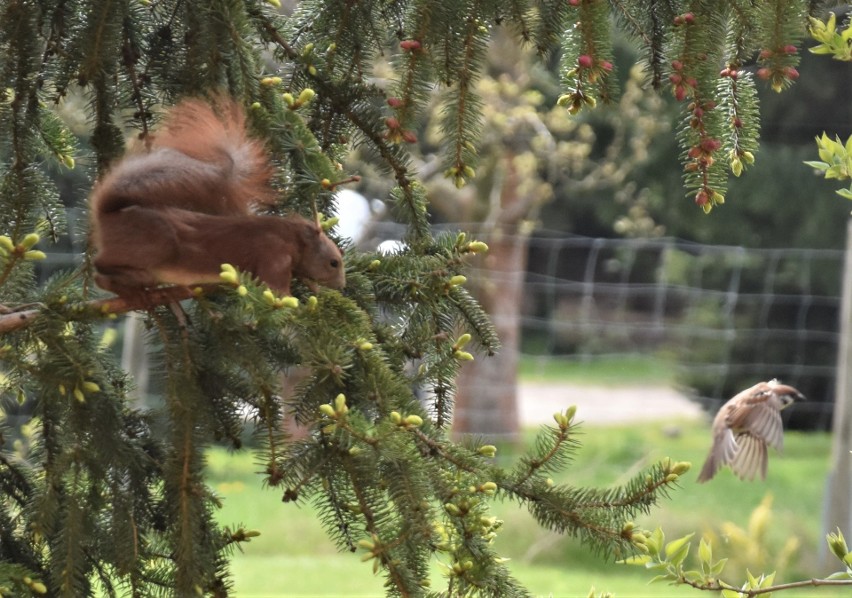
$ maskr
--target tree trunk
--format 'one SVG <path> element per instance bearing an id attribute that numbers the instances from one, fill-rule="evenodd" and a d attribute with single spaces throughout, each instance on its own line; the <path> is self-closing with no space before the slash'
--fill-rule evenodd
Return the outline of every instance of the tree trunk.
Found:
<path id="1" fill-rule="evenodd" d="M 827 483 L 824 519 L 827 533 L 835 531 L 838 526 L 848 538 L 852 533 L 852 453 L 852 373 L 852 219 L 847 226 L 847 247 L 846 251 L 841 312 L 841 335 L 837 374 L 837 384 L 833 420 L 833 439 L 832 464 Z M 824 551 L 825 559 L 833 566 L 836 562 L 833 556 Z"/>
<path id="2" fill-rule="evenodd" d="M 524 229 L 523 220 L 528 210 L 518 209 L 520 205 L 529 205 L 517 195 L 518 182 L 511 155 L 504 159 L 506 172 L 499 190 L 499 210 L 492 226 L 486 229 L 483 239 L 490 247 L 482 268 L 471 273 L 471 288 L 491 318 L 501 341 L 502 348 L 492 357 L 477 355 L 476 361 L 464 363 L 459 376 L 452 431 L 457 435 L 471 434 L 492 440 L 515 441 L 519 436 L 520 427 L 517 400 L 517 374 L 520 340 L 520 320 L 528 246 L 528 233 Z"/>

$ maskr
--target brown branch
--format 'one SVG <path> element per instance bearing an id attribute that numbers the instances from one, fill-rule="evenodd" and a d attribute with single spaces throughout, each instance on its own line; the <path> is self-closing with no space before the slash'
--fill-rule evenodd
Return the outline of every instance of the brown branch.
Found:
<path id="1" fill-rule="evenodd" d="M 725 582 L 717 581 L 716 583 L 704 584 L 697 582 L 688 580 L 685 576 L 681 575 L 679 581 L 694 588 L 701 590 L 716 591 L 728 590 L 737 592 L 749 598 L 764 594 L 768 594 L 774 592 L 805 587 L 828 586 L 852 586 L 852 580 L 846 579 L 819 579 L 815 578 L 780 584 L 763 588 L 749 589 L 743 589 L 735 587 Z"/>
<path id="2" fill-rule="evenodd" d="M 201 288 L 201 296 L 217 290 L 222 286 L 215 284 L 204 284 L 196 287 L 178 286 L 149 289 L 131 297 L 123 297 L 119 296 L 76 303 L 65 307 L 65 313 L 69 321 L 80 320 L 98 314 L 104 315 L 124 313 L 137 310 L 146 311 L 160 305 L 164 305 L 200 296 L 195 289 Z M 44 315 L 50 308 L 44 307 L 0 315 L 0 334 L 6 333 L 25 328 Z"/>

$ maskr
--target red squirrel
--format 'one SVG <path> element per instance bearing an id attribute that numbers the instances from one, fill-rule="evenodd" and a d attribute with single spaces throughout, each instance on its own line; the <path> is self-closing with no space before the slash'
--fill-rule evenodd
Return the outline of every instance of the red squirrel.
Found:
<path id="1" fill-rule="evenodd" d="M 160 284 L 192 285 L 219 281 L 223 262 L 252 274 L 277 291 L 290 295 L 291 276 L 297 276 L 314 289 L 313 281 L 338 290 L 345 285 L 342 254 L 316 223 L 294 215 L 286 218 L 256 215 L 255 206 L 273 203 L 276 194 L 270 184 L 272 169 L 262 144 L 247 137 L 244 111 L 232 100 L 219 100 L 214 104 L 191 98 L 173 107 L 146 150 L 132 151 L 115 165 L 94 188 L 91 198 L 95 277 L 98 286 L 123 296 L 133 295 Z"/>

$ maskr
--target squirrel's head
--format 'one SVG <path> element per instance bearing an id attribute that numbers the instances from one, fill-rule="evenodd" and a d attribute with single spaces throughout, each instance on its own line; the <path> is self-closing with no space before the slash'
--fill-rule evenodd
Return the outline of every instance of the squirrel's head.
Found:
<path id="1" fill-rule="evenodd" d="M 342 253 L 332 240 L 325 235 L 318 223 L 305 221 L 305 225 L 302 229 L 302 240 L 304 244 L 304 249 L 301 261 L 294 270 L 295 275 L 304 279 L 312 280 L 325 286 L 336 289 L 342 289 L 345 285 L 345 273 Z"/>

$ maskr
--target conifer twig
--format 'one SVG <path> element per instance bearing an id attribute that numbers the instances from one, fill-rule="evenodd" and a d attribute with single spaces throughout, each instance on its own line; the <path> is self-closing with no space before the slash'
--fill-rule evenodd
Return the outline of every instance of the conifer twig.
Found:
<path id="1" fill-rule="evenodd" d="M 219 284 L 207 284 L 194 287 L 178 286 L 151 289 L 131 298 L 116 296 L 103 299 L 99 299 L 82 302 L 69 306 L 69 320 L 80 320 L 97 312 L 104 315 L 113 314 L 119 314 L 139 310 L 149 310 L 157 306 L 164 305 L 204 295 L 220 288 Z M 50 307 L 41 307 L 0 315 L 0 335 L 27 327 L 44 314 Z M 196 292 L 199 287 L 202 293 Z"/>

